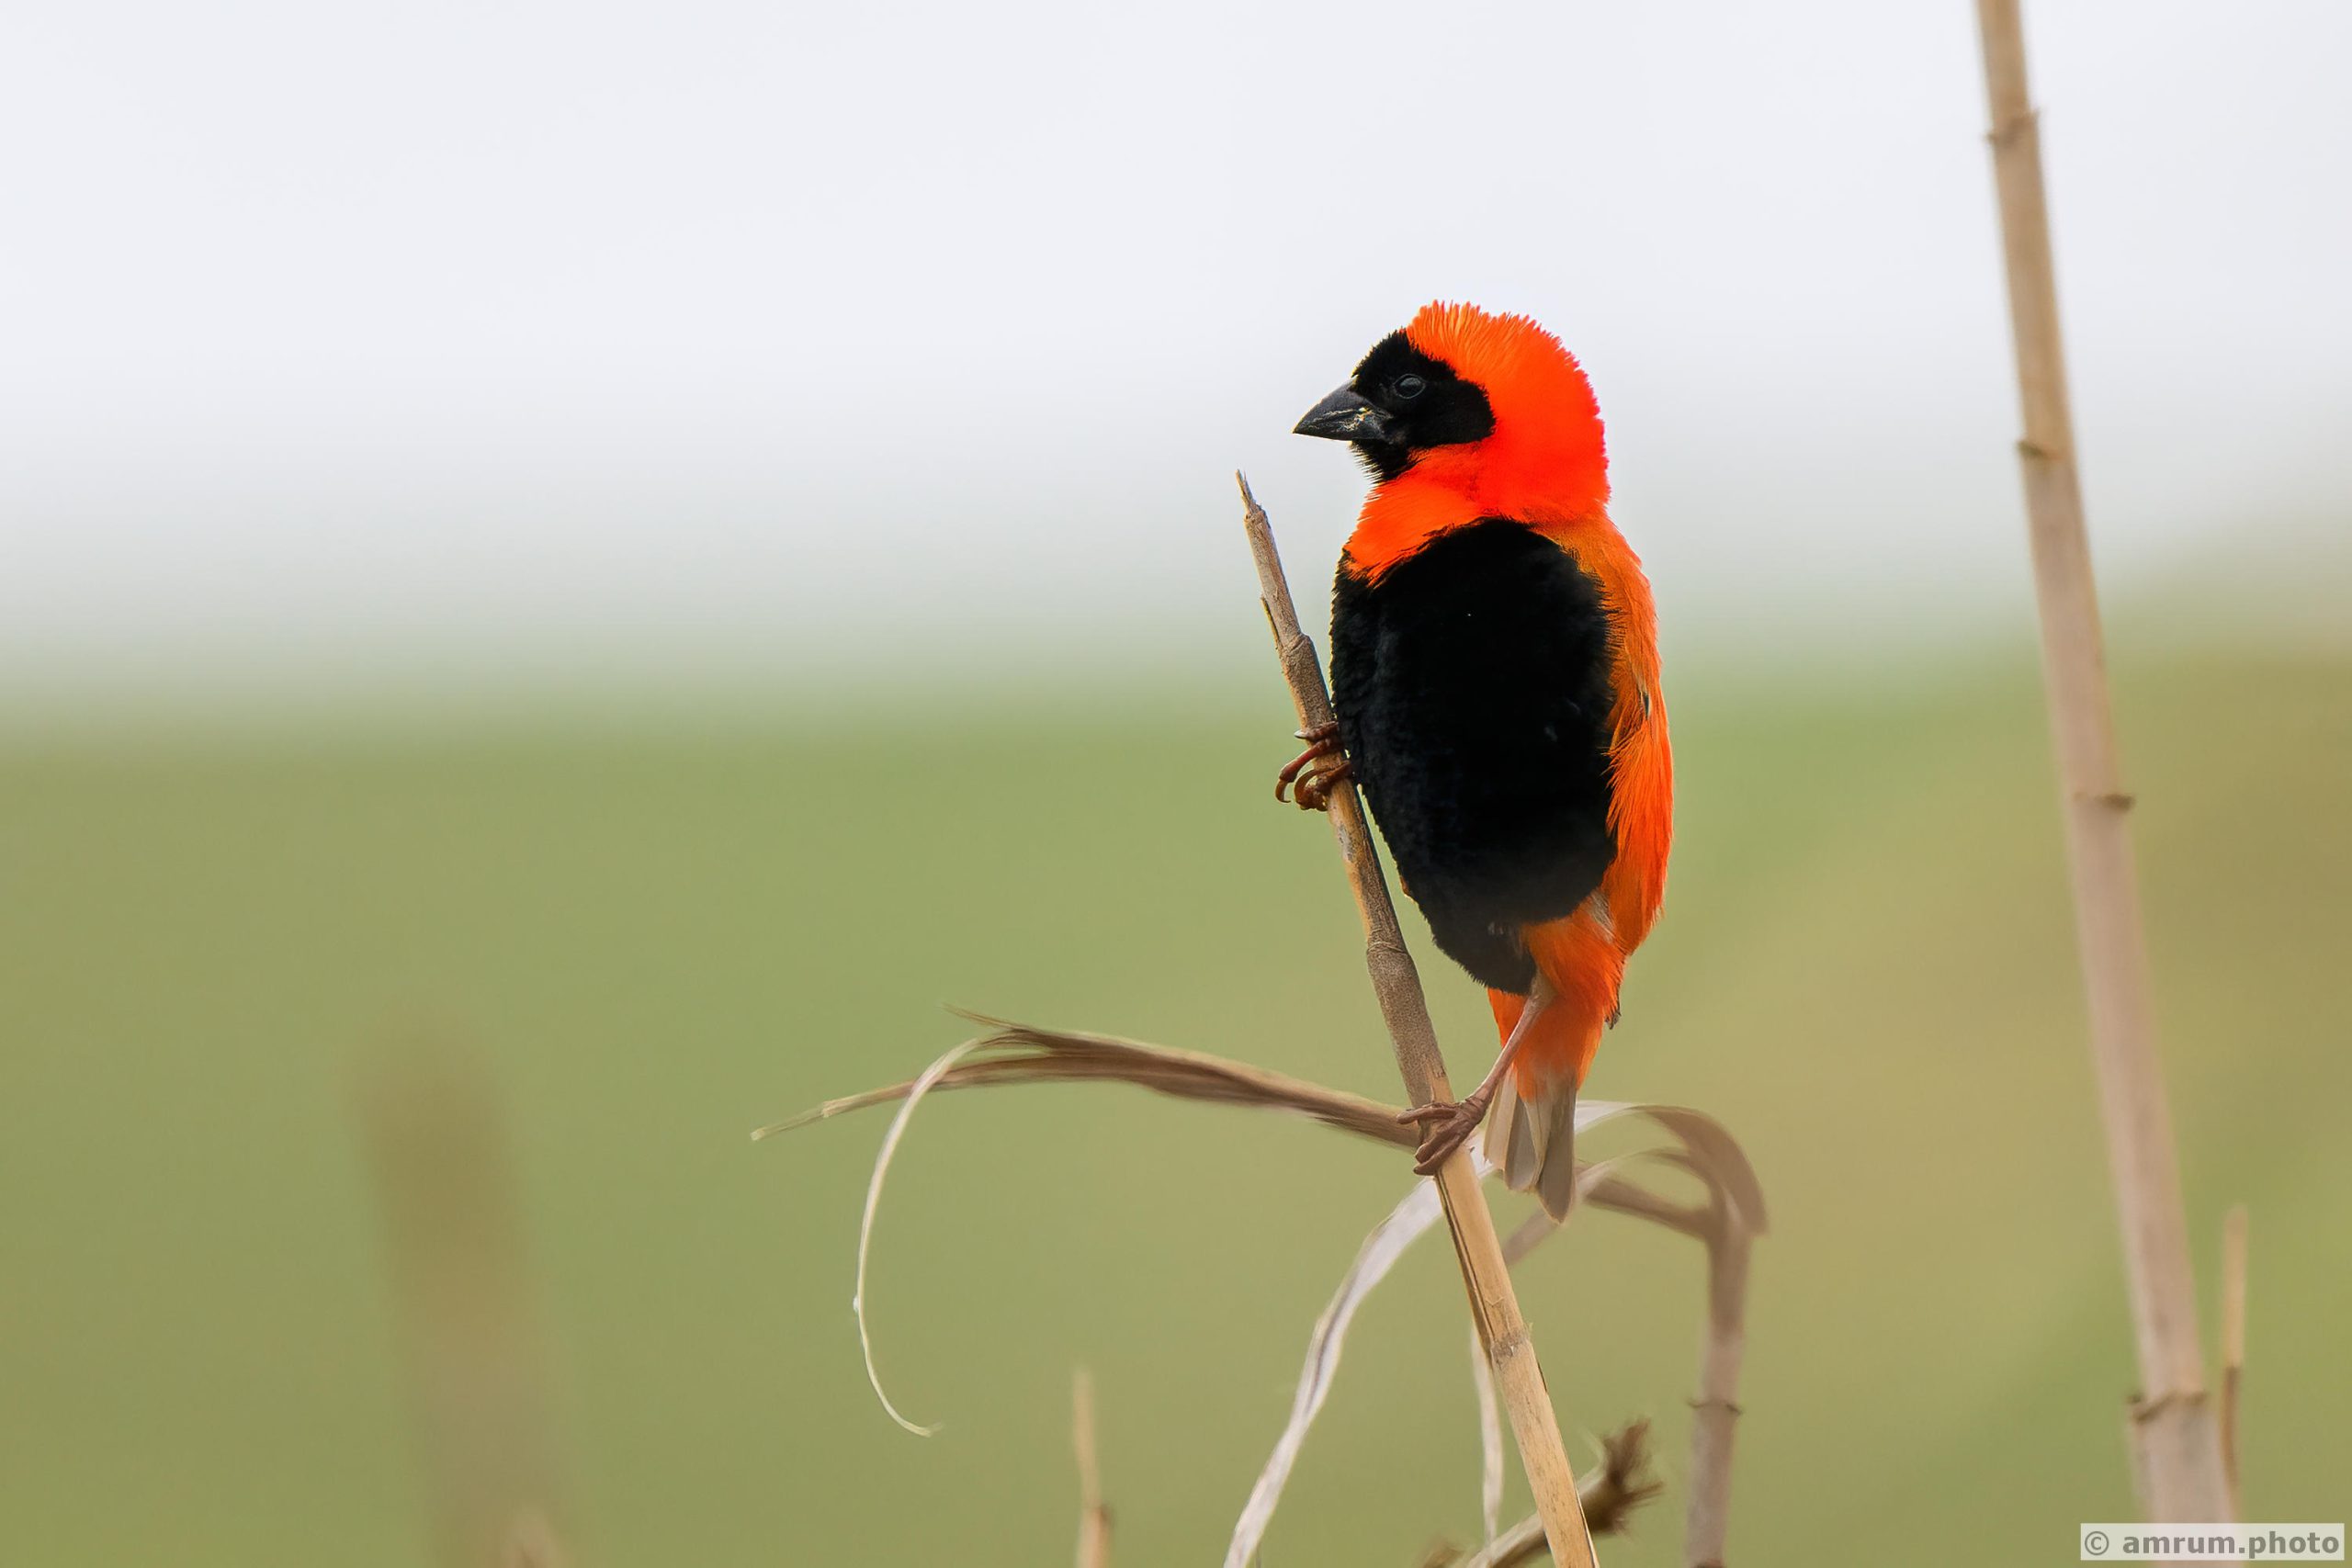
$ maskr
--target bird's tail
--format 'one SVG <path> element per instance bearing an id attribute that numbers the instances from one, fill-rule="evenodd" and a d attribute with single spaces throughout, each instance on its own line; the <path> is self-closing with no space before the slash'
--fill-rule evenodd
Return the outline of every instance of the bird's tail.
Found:
<path id="1" fill-rule="evenodd" d="M 1555 995 L 1532 1024 L 1510 1071 L 1505 1074 L 1485 1127 L 1483 1150 L 1514 1190 L 1532 1190 L 1554 1219 L 1565 1219 L 1576 1197 L 1575 1114 L 1577 1094 L 1614 1008 L 1624 960 L 1604 928 L 1580 911 L 1578 915 L 1532 929 L 1524 934 Z M 1500 1035 L 1508 1042 L 1529 999 L 1503 990 L 1488 992 Z"/>

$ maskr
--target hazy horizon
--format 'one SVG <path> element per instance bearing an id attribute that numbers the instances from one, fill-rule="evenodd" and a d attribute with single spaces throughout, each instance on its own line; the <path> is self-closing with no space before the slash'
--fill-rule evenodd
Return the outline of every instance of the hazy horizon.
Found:
<path id="1" fill-rule="evenodd" d="M 387 17 L 272 4 L 204 15 L 132 0 L 21 21 L 0 65 L 12 242 L 0 270 L 10 352 L 0 365 L 1 690 L 54 694 L 781 680 L 888 684 L 945 662 L 967 674 L 1254 654 L 1229 472 L 1246 467 L 1276 515 L 1305 599 L 1318 591 L 1362 487 L 1344 456 L 1287 429 L 1375 337 L 1439 294 L 1534 312 L 1585 358 L 1609 422 L 1619 516 L 1657 578 L 1669 645 L 1732 651 L 1942 646 L 2007 635 L 2030 615 L 2010 378 L 1974 44 L 1965 6 L 1460 11 L 1437 29 L 1402 6 L 1296 17 L 1214 6 L 1138 15 L 1052 6 L 778 14 L 730 2 L 663 11 L 528 6 Z M 2031 17 L 2094 543 L 2120 603 L 2219 572 L 2311 598 L 2302 556 L 2351 520 L 2352 212 L 2311 192 L 2352 187 L 2352 106 L 2335 83 L 2352 12 L 2282 2 L 2215 17 L 2186 5 L 2041 6 Z"/>

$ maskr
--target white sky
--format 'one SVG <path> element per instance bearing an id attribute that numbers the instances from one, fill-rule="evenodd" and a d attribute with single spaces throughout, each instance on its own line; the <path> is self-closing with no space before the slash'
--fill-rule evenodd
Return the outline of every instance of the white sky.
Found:
<path id="1" fill-rule="evenodd" d="M 81 1 L 13 7 L 0 28 L 0 683 L 18 687 L 434 678 L 474 682 L 684 670 L 815 683 L 944 659 L 958 670 L 1260 657 L 1228 472 L 1246 466 L 1283 529 L 1303 598 L 1316 598 L 1362 487 L 1344 452 L 1286 432 L 1374 339 L 1439 294 L 1538 314 L 1586 358 L 1610 423 L 1621 520 L 1653 565 L 1672 640 L 1759 651 L 1861 637 L 1890 646 L 2025 613 L 2008 364 L 1969 4 L 1165 5 L 356 4 Z M 2030 6 L 2094 529 L 2111 583 L 2179 577 L 2251 547 L 2283 560 L 2352 523 L 2352 6 L 2046 0 Z"/>

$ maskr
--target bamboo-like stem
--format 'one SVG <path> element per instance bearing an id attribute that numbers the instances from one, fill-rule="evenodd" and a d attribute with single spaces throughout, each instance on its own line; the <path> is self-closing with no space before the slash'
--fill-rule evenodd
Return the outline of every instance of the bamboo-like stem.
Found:
<path id="1" fill-rule="evenodd" d="M 2127 814 L 2132 803 L 2120 777 L 2097 600 L 2075 461 L 2036 115 L 2030 105 L 2018 0 L 1977 0 L 2024 435 L 2019 445 L 2041 622 L 2044 673 L 2061 773 L 2078 942 L 2129 1281 L 2143 1395 L 2133 1409 L 2132 1436 L 2154 1517 L 2179 1520 L 2222 1519 L 2228 1503 L 2215 1423 L 2206 1396 L 2190 1258 L 2171 1115 L 2154 1045 L 2151 988 Z"/>
<path id="2" fill-rule="evenodd" d="M 1435 1177 L 1478 1333 L 1488 1356 L 1553 1558 L 1564 1568 L 1595 1568 L 1595 1554 L 1562 1435 L 1474 1165 L 1465 1146 L 1445 1160 Z M 1367 964 L 1409 1100 L 1417 1105 L 1453 1098 L 1435 1033 L 1357 792 L 1344 782 L 1331 791 L 1328 813 L 1366 933 Z M 1259 573 L 1263 604 L 1302 729 L 1328 724 L 1335 717 L 1314 644 L 1301 630 L 1266 514 L 1237 474 L 1245 505 L 1245 527 Z"/>
<path id="3" fill-rule="evenodd" d="M 2219 1432 L 2233 1519 L 2242 1519 L 2240 1402 L 2246 1348 L 2247 1240 L 2248 1212 L 2242 1202 L 2230 1209 L 2224 1220 L 2222 1265 L 2222 1383 L 2220 1393 Z"/>

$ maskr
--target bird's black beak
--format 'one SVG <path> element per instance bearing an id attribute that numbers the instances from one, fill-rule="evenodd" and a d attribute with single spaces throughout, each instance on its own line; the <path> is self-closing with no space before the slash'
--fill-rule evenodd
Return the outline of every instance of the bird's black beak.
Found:
<path id="1" fill-rule="evenodd" d="M 1351 442 L 1385 443 L 1395 439 L 1397 425 L 1391 415 L 1372 405 L 1350 386 L 1342 386 L 1314 406 L 1295 427 L 1295 434 Z"/>

